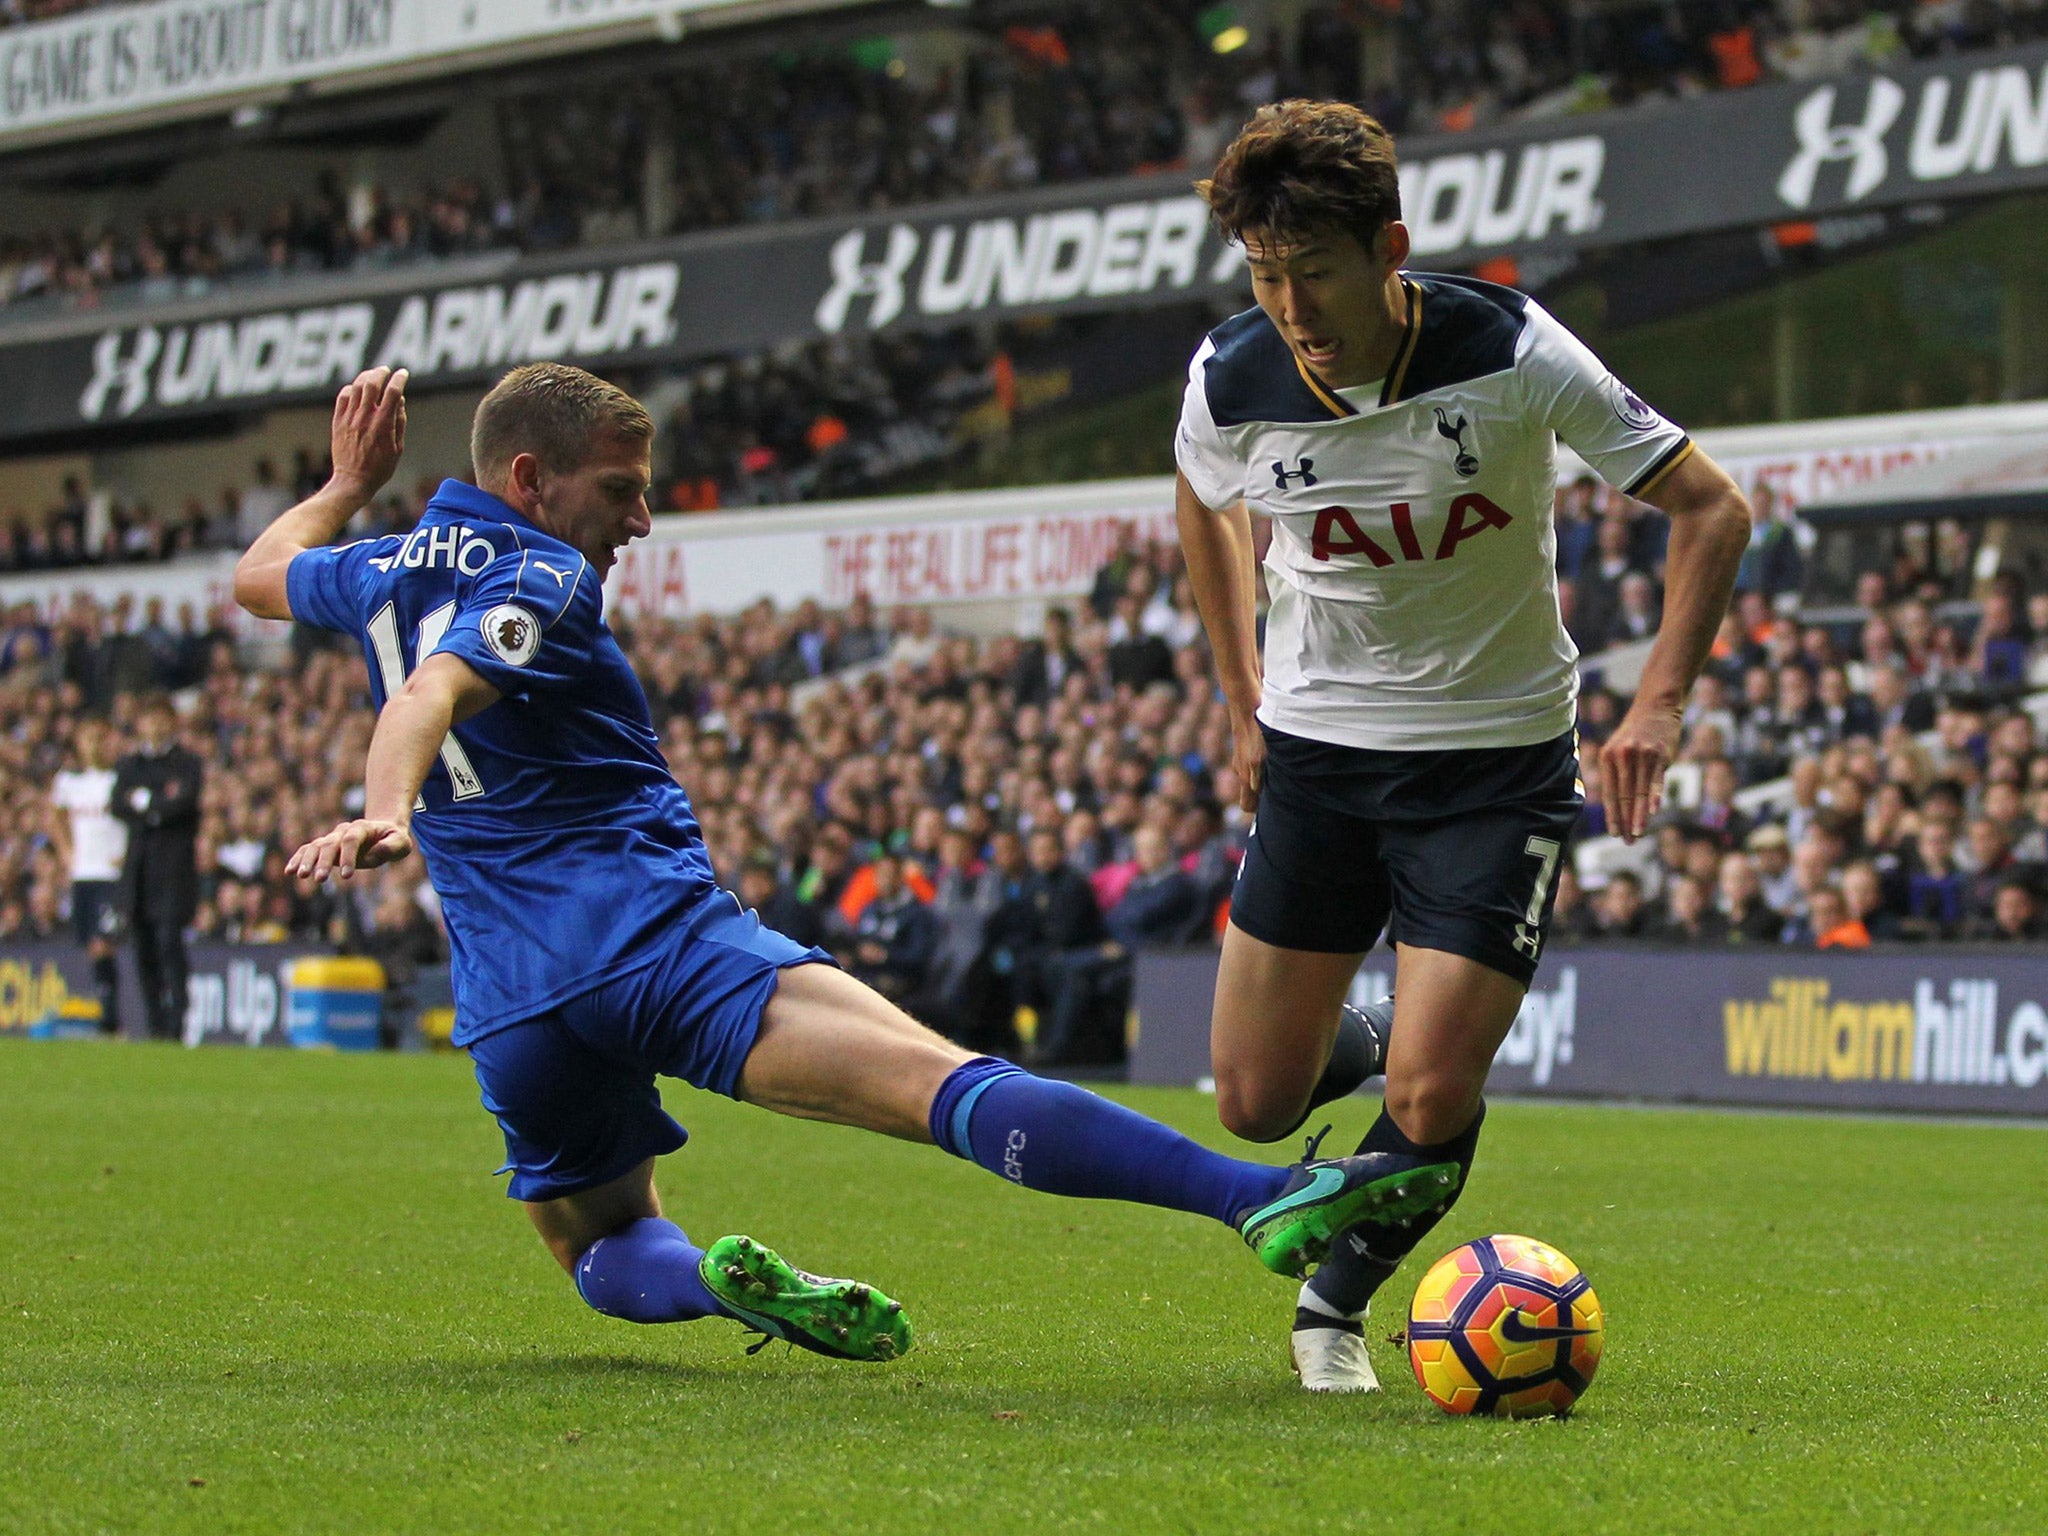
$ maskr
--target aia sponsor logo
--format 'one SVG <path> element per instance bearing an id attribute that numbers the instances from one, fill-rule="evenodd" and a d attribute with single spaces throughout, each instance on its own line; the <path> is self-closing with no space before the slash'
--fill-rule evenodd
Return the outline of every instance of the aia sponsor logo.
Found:
<path id="1" fill-rule="evenodd" d="M 1310 540 L 1314 559 L 1325 562 L 1336 556 L 1364 556 L 1376 569 L 1403 562 L 1452 559 L 1461 544 L 1491 528 L 1504 528 L 1512 522 L 1512 515 L 1482 493 L 1468 492 L 1455 498 L 1432 549 L 1419 532 L 1410 502 L 1399 502 L 1388 507 L 1387 518 L 1390 533 L 1377 538 L 1360 526 L 1359 517 L 1371 515 L 1338 506 L 1317 510 Z M 1385 543 L 1392 542 L 1395 552 L 1390 552 Z"/>

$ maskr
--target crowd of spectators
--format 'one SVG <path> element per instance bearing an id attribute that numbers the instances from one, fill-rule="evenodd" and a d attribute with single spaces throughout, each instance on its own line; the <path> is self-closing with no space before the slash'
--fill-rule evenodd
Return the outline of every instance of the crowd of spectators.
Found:
<path id="1" fill-rule="evenodd" d="M 1001 445 L 1021 415 L 1070 398 L 1077 368 L 1071 348 L 1093 320 L 1031 321 L 1026 339 L 1012 326 L 964 327 L 945 332 L 847 336 L 788 346 L 771 353 L 707 362 L 667 376 L 642 391 L 662 409 L 655 472 L 661 498 L 670 510 L 693 511 L 872 494 L 908 477 Z"/>
<path id="2" fill-rule="evenodd" d="M 841 613 L 758 604 L 737 616 L 618 623 L 671 763 L 693 797 L 719 877 L 775 927 L 832 949 L 852 970 L 965 1040 L 1015 1050 L 1020 1028 L 1040 1059 L 1101 1059 L 1119 1050 L 1136 947 L 1212 940 L 1245 839 L 1225 715 L 1178 551 L 1128 544 L 1103 570 L 1086 602 L 1049 611 L 1037 637 L 942 635 L 923 609 L 884 618 L 863 598 Z M 2048 678 L 2048 600 L 2000 578 L 1969 641 L 1953 639 L 1914 587 L 1868 582 L 1869 613 L 1852 632 L 1800 625 L 1753 590 L 1738 601 L 1687 713 L 1683 750 L 1657 836 L 1629 851 L 1604 836 L 1596 752 L 1582 753 L 1591 800 L 1558 887 L 1557 940 L 1857 947 L 1886 940 L 2039 940 L 2048 870 L 2048 745 L 2019 700 L 2024 678 Z M 414 863 L 351 887 L 301 892 L 282 873 L 290 849 L 357 808 L 371 721 L 360 657 L 311 636 L 282 671 L 242 662 L 225 615 L 79 597 L 54 620 L 17 604 L 0 634 L 0 938 L 50 936 L 67 920 L 51 776 L 69 761 L 81 723 L 103 717 L 125 738 L 141 698 L 168 693 L 179 703 L 182 741 L 207 764 L 197 849 L 202 881 L 193 937 L 226 942 L 308 941 L 416 964 L 442 953 L 435 901 Z M 1594 746 L 1616 725 L 1625 701 L 1596 687 L 1582 700 L 1582 737 Z"/>
<path id="3" fill-rule="evenodd" d="M 1120 1049 L 1132 947 L 1210 935 L 1242 838 L 1223 713 L 1211 687 L 1186 582 L 1133 551 L 1120 557 L 1078 616 L 1056 611 L 1037 640 L 944 637 L 920 609 L 885 625 L 864 600 L 842 613 L 756 607 L 734 618 L 622 623 L 618 634 L 644 679 L 668 755 L 692 793 L 720 876 L 789 932 L 830 946 L 852 969 L 968 1038 L 1007 1042 L 1021 1008 L 1043 1056 L 1109 1056 Z M 202 889 L 191 937 L 224 942 L 306 941 L 415 957 L 432 952 L 433 901 L 415 864 L 352 887 L 302 893 L 282 872 L 290 848 L 358 807 L 371 723 L 360 657 L 327 644 L 305 645 L 282 672 L 243 666 L 221 615 L 165 614 L 160 603 L 102 605 L 80 595 L 53 621 L 19 604 L 0 628 L 0 704 L 10 725 L 0 743 L 0 938 L 54 937 L 67 919 L 61 830 L 48 783 L 71 758 L 82 722 L 106 718 L 126 751 L 140 700 L 169 691 L 180 705 L 180 738 L 207 766 L 196 849 Z"/>
<path id="4" fill-rule="evenodd" d="M 2048 33 L 2048 5 L 2029 0 L 1690 0 L 1641 6 L 1578 5 L 1569 0 L 1432 0 L 1400 7 L 1331 0 L 1305 7 L 1290 31 L 1253 32 L 1232 9 L 1197 0 L 1134 0 L 1110 7 L 1051 0 L 1035 14 L 981 24 L 952 19 L 941 33 L 866 42 L 727 58 L 584 87 L 553 81 L 498 107 L 504 176 L 493 190 L 464 179 L 405 196 L 327 176 L 265 217 L 254 210 L 156 214 L 130 227 L 79 227 L 0 242 L 0 304 L 39 299 L 89 307 L 115 286 L 163 299 L 226 280 L 408 262 L 509 245 L 534 251 L 769 220 L 840 214 L 1101 176 L 1206 170 L 1252 108 L 1299 93 L 1360 101 L 1397 133 L 1459 132 L 1514 117 L 1546 116 L 1892 64 L 1911 56 L 2011 44 Z M 52 0 L 0 0 L 0 18 L 51 15 Z"/>
<path id="5" fill-rule="evenodd" d="M 1677 944 L 1776 943 L 1862 948 L 1874 941 L 1942 939 L 2009 941 L 2048 938 L 2048 741 L 2026 706 L 2028 691 L 2048 688 L 2048 597 L 2005 572 L 1985 583 L 1971 612 L 1948 601 L 1972 562 L 1960 527 L 1939 524 L 1902 540 L 1894 569 L 1862 573 L 1850 614 L 1803 625 L 1784 598 L 1798 583 L 1798 539 L 1766 487 L 1753 497 L 1755 525 L 1733 603 L 1685 714 L 1681 754 L 1655 840 L 1639 858 L 1585 858 L 1559 885 L 1557 931 L 1563 941 L 1655 940 Z M 1560 592 L 1583 640 L 1623 641 L 1655 630 L 1661 578 L 1661 519 L 1643 518 L 1615 497 L 1591 529 L 1559 547 L 1560 568 L 1574 555 L 1577 577 L 1560 574 Z M 1581 699 L 1581 737 L 1596 744 L 1619 722 L 1621 701 L 1597 688 Z M 1590 804 L 1581 832 L 1604 834 L 1603 812 Z M 1582 753 L 1589 790 L 1598 793 L 1598 754 Z"/>
<path id="6" fill-rule="evenodd" d="M 383 268 L 531 243 L 539 214 L 536 201 L 488 197 L 474 181 L 458 179 L 416 195 L 399 195 L 368 183 L 346 188 L 330 172 L 302 198 L 283 201 L 262 217 L 239 211 L 155 211 L 131 227 L 99 225 L 0 238 L 0 306 L 48 301 L 79 309 L 96 307 L 111 288 L 142 302 L 162 302 L 200 293 L 223 281 L 281 280 L 323 271 Z"/>
<path id="7" fill-rule="evenodd" d="M 126 500 L 109 492 L 93 492 L 76 476 L 66 476 L 52 505 L 33 513 L 19 506 L 0 512 L 0 573 L 28 573 L 84 567 L 115 567 L 156 563 L 194 552 L 244 549 L 271 520 L 324 483 L 331 467 L 325 457 L 300 448 L 283 468 L 267 456 L 254 459 L 246 484 L 222 486 L 214 497 L 188 496 L 176 508 L 159 509 L 149 498 Z M 349 527 L 353 537 L 409 530 L 438 480 L 425 476 L 409 489 L 392 488 Z"/>

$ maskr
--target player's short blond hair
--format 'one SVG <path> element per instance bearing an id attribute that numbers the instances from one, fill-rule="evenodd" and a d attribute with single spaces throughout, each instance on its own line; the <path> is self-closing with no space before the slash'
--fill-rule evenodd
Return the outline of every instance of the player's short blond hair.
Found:
<path id="1" fill-rule="evenodd" d="M 1295 99 L 1260 107 L 1222 156 L 1212 176 L 1195 184 L 1224 237 L 1242 244 L 1247 234 L 1296 245 L 1315 230 L 1335 229 L 1350 233 L 1369 248 L 1386 225 L 1402 217 L 1393 138 L 1374 117 L 1347 103 Z"/>
<path id="2" fill-rule="evenodd" d="M 650 442 L 655 428 L 645 408 L 627 392 L 579 367 L 555 363 L 533 363 L 512 370 L 489 391 L 474 412 L 471 439 L 472 466 L 479 483 L 498 478 L 519 453 L 532 453 L 548 470 L 564 474 L 583 467 L 604 437 Z"/>

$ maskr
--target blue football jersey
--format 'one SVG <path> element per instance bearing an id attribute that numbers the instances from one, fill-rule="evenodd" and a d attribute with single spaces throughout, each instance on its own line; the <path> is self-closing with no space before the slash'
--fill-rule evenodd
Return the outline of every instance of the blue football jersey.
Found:
<path id="1" fill-rule="evenodd" d="M 451 945 L 458 1046 L 532 1016 L 654 960 L 654 940 L 716 887 L 697 821 L 660 750 L 642 687 L 603 618 L 601 578 L 579 553 L 477 487 L 444 481 L 413 532 L 300 553 L 288 569 L 288 597 L 295 620 L 356 637 L 368 662 L 373 697 L 379 710 L 412 669 L 437 651 L 459 656 L 503 697 L 451 731 L 423 787 L 411 828 L 443 907 Z"/>

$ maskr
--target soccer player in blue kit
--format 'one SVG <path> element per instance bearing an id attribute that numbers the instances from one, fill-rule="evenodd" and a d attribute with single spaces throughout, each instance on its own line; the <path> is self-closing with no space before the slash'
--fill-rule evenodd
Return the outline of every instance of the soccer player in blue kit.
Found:
<path id="1" fill-rule="evenodd" d="M 651 419 L 629 395 L 577 368 L 537 363 L 511 371 L 477 407 L 470 446 L 477 485 L 445 481 L 411 533 L 330 546 L 391 475 L 404 448 L 406 372 L 369 369 L 339 393 L 333 417 L 333 478 L 254 541 L 236 569 L 235 597 L 250 612 L 349 634 L 364 648 L 379 714 L 367 760 L 364 813 L 295 851 L 288 866 L 303 881 L 341 880 L 421 851 L 442 904 L 452 948 L 458 1045 L 470 1051 L 483 1099 L 505 1134 L 512 1184 L 544 1243 L 597 1312 L 646 1324 L 720 1316 L 831 1357 L 884 1360 L 903 1354 L 912 1338 L 900 1305 L 866 1284 L 809 1275 L 747 1236 L 698 1247 L 661 1212 L 653 1163 L 687 1138 L 662 1107 L 655 1080 L 665 1074 L 770 1110 L 929 1142 L 1025 1187 L 1072 1196 L 1122 1199 L 1207 1215 L 1234 1228 L 1272 1270 L 1297 1276 L 1324 1256 L 1332 1234 L 1361 1222 L 1406 1223 L 1437 1207 L 1456 1188 L 1457 1168 L 1369 1154 L 1279 1167 L 1227 1158 L 1109 1100 L 957 1048 L 809 949 L 763 926 L 717 885 L 690 804 L 661 753 L 641 687 L 603 618 L 602 583 L 621 546 L 649 531 Z"/>

